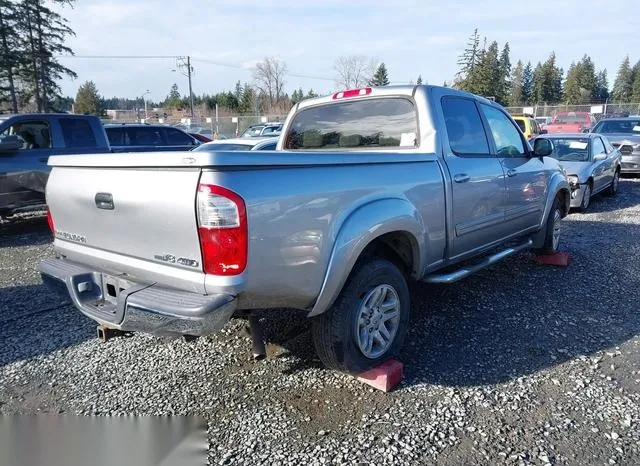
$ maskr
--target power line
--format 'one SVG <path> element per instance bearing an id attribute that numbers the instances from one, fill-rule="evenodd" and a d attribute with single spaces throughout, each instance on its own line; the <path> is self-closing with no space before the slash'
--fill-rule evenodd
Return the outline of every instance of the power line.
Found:
<path id="1" fill-rule="evenodd" d="M 54 58 L 70 58 L 93 59 L 179 59 L 184 57 L 182 56 L 142 55 L 58 55 Z M 237 64 L 212 60 L 203 58 L 192 57 L 191 61 L 196 62 L 235 69 L 246 71 L 251 71 L 254 67 L 247 67 Z M 334 82 L 334 79 L 324 76 L 317 76 L 304 74 L 285 72 L 284 75 L 291 77 L 328 81 Z"/>

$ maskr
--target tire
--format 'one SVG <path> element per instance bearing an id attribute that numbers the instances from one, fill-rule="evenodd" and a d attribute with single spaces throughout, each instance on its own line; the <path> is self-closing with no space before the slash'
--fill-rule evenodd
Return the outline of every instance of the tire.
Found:
<path id="1" fill-rule="evenodd" d="M 326 367 L 354 374 L 360 373 L 396 356 L 402 346 L 408 327 L 410 311 L 410 296 L 406 278 L 395 264 L 385 259 L 375 257 L 355 267 L 332 307 L 312 320 L 312 335 L 317 354 Z M 398 306 L 388 311 L 379 311 L 379 307 L 386 303 L 389 307 L 395 298 Z M 382 328 L 387 332 L 388 340 L 386 345 L 382 344 L 383 333 Z M 398 315 L 393 318 L 388 318 L 395 310 Z M 372 345 L 366 346 L 370 340 Z"/>
<path id="2" fill-rule="evenodd" d="M 613 196 L 617 194 L 619 187 L 620 174 L 620 170 L 616 170 L 614 177 L 611 184 L 609 186 L 606 191 L 606 195 Z"/>
<path id="3" fill-rule="evenodd" d="M 586 212 L 590 204 L 591 197 L 593 192 L 592 182 L 590 181 L 584 186 L 583 196 L 579 209 L 580 212 Z"/>
<path id="4" fill-rule="evenodd" d="M 545 239 L 542 247 L 535 249 L 535 252 L 546 254 L 551 254 L 558 252 L 560 240 L 560 223 L 563 216 L 563 211 L 560 197 L 556 197 L 552 205 L 545 227 Z"/>

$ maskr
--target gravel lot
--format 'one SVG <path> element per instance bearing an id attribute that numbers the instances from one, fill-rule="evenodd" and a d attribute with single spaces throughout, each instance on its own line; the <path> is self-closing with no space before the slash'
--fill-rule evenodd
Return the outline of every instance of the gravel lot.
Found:
<path id="1" fill-rule="evenodd" d="M 215 336 L 191 342 L 138 335 L 101 344 L 95 337 L 95 324 L 45 288 L 35 270 L 38 260 L 53 253 L 45 221 L 33 219 L 2 227 L 0 241 L 0 413 L 145 414 L 203 414 L 210 422 L 210 463 L 215 464 L 490 464 L 640 464 L 640 315 L 637 304 L 640 276 L 640 179 L 623 180 L 617 197 L 596 196 L 588 214 L 572 213 L 564 223 L 563 249 L 572 252 L 573 262 L 568 269 L 537 265 L 529 254 L 521 254 L 458 284 L 447 286 L 417 285 L 413 292 L 414 306 L 413 325 L 404 349 L 405 379 L 397 390 L 388 394 L 373 391 L 350 377 L 323 369 L 314 354 L 307 323 L 295 312 L 273 312 L 265 322 L 270 355 L 267 361 L 251 362 L 250 340 L 237 321 Z"/>

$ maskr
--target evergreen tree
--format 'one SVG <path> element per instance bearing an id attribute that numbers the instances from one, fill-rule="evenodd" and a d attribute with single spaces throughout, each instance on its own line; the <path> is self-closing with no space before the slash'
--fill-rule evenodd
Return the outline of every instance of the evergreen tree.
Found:
<path id="1" fill-rule="evenodd" d="M 499 60 L 499 76 L 498 87 L 496 90 L 496 95 L 498 102 L 505 104 L 509 101 L 509 94 L 511 83 L 511 78 L 510 47 L 508 41 L 502 49 Z"/>
<path id="2" fill-rule="evenodd" d="M 370 86 L 385 86 L 389 84 L 389 80 L 387 70 L 385 64 L 381 63 L 377 68 L 369 83 Z"/>
<path id="3" fill-rule="evenodd" d="M 494 40 L 482 54 L 482 58 L 480 63 L 474 73 L 474 90 L 466 89 L 472 92 L 487 97 L 494 97 L 497 101 L 500 97 L 500 79 L 501 73 L 498 52 L 498 44 Z"/>
<path id="4" fill-rule="evenodd" d="M 533 92 L 533 71 L 532 67 L 531 62 L 527 62 L 527 63 L 523 70 L 522 83 L 522 102 L 525 104 L 529 104 L 532 102 Z"/>
<path id="5" fill-rule="evenodd" d="M 166 99 L 165 98 L 164 106 L 168 108 L 178 108 L 182 107 L 182 98 L 178 90 L 178 86 L 175 82 L 171 87 L 170 91 Z"/>
<path id="6" fill-rule="evenodd" d="M 17 6 L 13 1 L 5 0 L 0 0 L 0 56 L 2 56 L 0 63 L 0 101 L 6 100 L 10 102 L 10 108 L 13 113 L 18 113 L 18 94 L 16 86 L 16 73 L 21 65 L 20 60 L 22 57 L 16 52 L 23 46 L 20 42 L 20 37 L 17 30 L 18 26 L 19 16 Z"/>
<path id="7" fill-rule="evenodd" d="M 419 75 L 416 82 L 417 85 L 422 85 L 423 82 L 422 77 L 423 76 Z"/>
<path id="8" fill-rule="evenodd" d="M 635 73 L 632 89 L 631 101 L 634 103 L 640 103 L 640 71 Z"/>
<path id="9" fill-rule="evenodd" d="M 313 91 L 315 90 L 311 89 L 310 89 L 305 97 L 304 97 L 305 99 L 318 97 L 318 94 Z M 387 83 L 388 85 L 388 80 Z"/>
<path id="10" fill-rule="evenodd" d="M 291 96 L 291 103 L 294 105 L 300 102 L 305 98 L 303 89 L 301 87 L 297 90 L 294 90 Z"/>
<path id="11" fill-rule="evenodd" d="M 561 101 L 562 97 L 562 85 L 563 69 L 557 67 L 555 54 L 553 51 L 549 57 L 542 65 L 538 64 L 534 72 L 533 97 L 533 102 L 539 102 L 556 103 Z"/>
<path id="12" fill-rule="evenodd" d="M 29 66 L 28 67 L 28 77 L 36 103 L 38 112 L 48 111 L 50 100 L 59 95 L 61 89 L 57 83 L 63 76 L 77 78 L 76 73 L 61 64 L 55 59 L 55 55 L 66 54 L 73 54 L 72 50 L 65 44 L 68 37 L 76 34 L 67 26 L 67 20 L 51 9 L 41 0 L 22 0 L 20 9 L 21 29 L 26 37 Z M 73 0 L 50 0 L 51 6 L 63 6 L 67 4 L 72 4 Z"/>
<path id="13" fill-rule="evenodd" d="M 242 96 L 243 88 L 241 82 L 238 80 L 236 83 L 234 93 L 234 95 L 239 102 Z"/>
<path id="14" fill-rule="evenodd" d="M 569 105 L 582 103 L 582 98 L 581 94 L 580 81 L 579 77 L 580 69 L 573 61 L 568 70 L 566 77 L 564 88 L 564 102 Z"/>
<path id="15" fill-rule="evenodd" d="M 75 113 L 82 114 L 97 115 L 101 115 L 101 109 L 100 107 L 101 99 L 94 81 L 88 81 L 79 87 L 75 101 Z"/>
<path id="16" fill-rule="evenodd" d="M 595 101 L 600 103 L 604 103 L 609 97 L 609 90 L 607 74 L 607 70 L 605 69 L 600 71 L 599 71 L 596 77 L 596 84 Z"/>
<path id="17" fill-rule="evenodd" d="M 481 60 L 480 38 L 478 34 L 478 29 L 476 28 L 471 36 L 463 53 L 458 59 L 457 63 L 460 68 L 456 76 L 460 80 L 461 88 L 468 90 L 472 89 L 475 83 L 473 81 L 475 71 Z"/>
<path id="18" fill-rule="evenodd" d="M 523 104 L 525 100 L 524 95 L 524 67 L 522 61 L 518 60 L 514 69 L 511 76 L 510 83 L 510 88 L 508 101 L 510 106 L 519 106 Z"/>
<path id="19" fill-rule="evenodd" d="M 615 101 L 622 102 L 629 102 L 632 94 L 633 80 L 633 73 L 630 64 L 629 56 L 626 56 L 619 68 L 612 90 L 612 97 Z"/>
<path id="20" fill-rule="evenodd" d="M 254 109 L 255 99 L 255 92 L 253 88 L 247 83 L 245 83 L 243 89 L 241 98 L 239 104 L 239 111 L 242 113 L 250 113 Z"/>
<path id="21" fill-rule="evenodd" d="M 544 87 L 544 80 L 542 64 L 539 61 L 534 70 L 533 74 L 531 92 L 531 103 L 538 103 L 543 101 L 543 97 L 544 93 L 543 89 Z"/>
<path id="22" fill-rule="evenodd" d="M 579 81 L 581 89 L 582 103 L 589 103 L 596 98 L 596 90 L 597 78 L 594 64 L 589 56 L 585 54 L 580 62 L 580 68 Z"/>

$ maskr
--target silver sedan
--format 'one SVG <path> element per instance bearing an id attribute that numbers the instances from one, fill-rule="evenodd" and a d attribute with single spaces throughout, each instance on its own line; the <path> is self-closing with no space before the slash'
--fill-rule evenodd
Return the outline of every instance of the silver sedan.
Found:
<path id="1" fill-rule="evenodd" d="M 562 165 L 566 171 L 571 189 L 571 207 L 585 212 L 589 206 L 592 196 L 603 191 L 613 196 L 618 191 L 622 159 L 620 151 L 611 145 L 606 136 L 595 133 L 575 133 L 557 134 L 543 135 L 537 137 L 549 139 L 553 142 L 554 148 L 551 157 L 556 158 Z"/>

